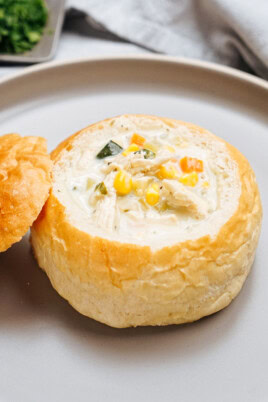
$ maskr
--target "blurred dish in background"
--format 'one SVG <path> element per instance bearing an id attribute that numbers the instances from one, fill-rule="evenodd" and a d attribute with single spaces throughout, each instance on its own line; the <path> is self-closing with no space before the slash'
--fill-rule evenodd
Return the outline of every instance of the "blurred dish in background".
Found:
<path id="1" fill-rule="evenodd" d="M 32 49 L 40 40 L 44 32 L 48 17 L 48 11 L 44 0 L 0 0 L 0 53 L 12 53 L 10 54 L 23 53 Z"/>
<path id="2" fill-rule="evenodd" d="M 65 0 L 60 0 L 56 1 L 50 0 L 26 0 L 22 1 L 10 0 L 0 0 L 0 61 L 19 63 L 36 63 L 50 60 L 54 56 L 63 23 Z"/>

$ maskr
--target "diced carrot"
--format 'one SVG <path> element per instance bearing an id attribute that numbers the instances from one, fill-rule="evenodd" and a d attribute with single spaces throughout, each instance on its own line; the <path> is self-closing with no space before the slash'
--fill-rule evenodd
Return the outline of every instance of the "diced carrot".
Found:
<path id="1" fill-rule="evenodd" d="M 184 173 L 199 172 L 203 172 L 203 161 L 196 158 L 188 157 L 186 156 L 180 160 L 180 165 L 181 169 Z"/>
<path id="2" fill-rule="evenodd" d="M 136 133 L 135 132 L 132 136 L 131 140 L 131 144 L 133 144 L 133 143 L 138 145 L 142 147 L 144 144 L 146 140 L 145 138 Z"/>

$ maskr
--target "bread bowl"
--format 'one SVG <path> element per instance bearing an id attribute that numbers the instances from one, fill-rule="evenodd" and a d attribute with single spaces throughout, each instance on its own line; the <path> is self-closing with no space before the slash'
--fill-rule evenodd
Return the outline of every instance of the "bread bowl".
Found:
<path id="1" fill-rule="evenodd" d="M 8 134 L 0 137 L 0 252 L 7 250 L 12 244 L 18 242 L 28 230 L 40 212 L 47 198 L 51 184 L 51 178 L 50 173 L 52 165 L 50 158 L 47 151 L 45 138 L 31 136 L 23 137 L 17 134 Z"/>
<path id="2" fill-rule="evenodd" d="M 164 325 L 191 322 L 218 311 L 227 306 L 240 290 L 252 265 L 260 231 L 262 212 L 260 197 L 254 174 L 246 158 L 234 147 L 207 131 L 195 125 L 175 120 L 144 115 L 124 115 L 94 124 L 80 131 L 66 140 L 53 151 L 51 156 L 54 162 L 52 190 L 42 211 L 32 228 L 32 245 L 39 265 L 47 274 L 54 288 L 80 313 L 106 324 L 118 328 L 143 325 Z"/>

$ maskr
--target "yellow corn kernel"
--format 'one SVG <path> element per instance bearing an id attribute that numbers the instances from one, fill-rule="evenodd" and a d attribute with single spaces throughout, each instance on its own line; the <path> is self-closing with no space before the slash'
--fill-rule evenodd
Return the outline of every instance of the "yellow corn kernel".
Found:
<path id="1" fill-rule="evenodd" d="M 143 145 L 144 150 L 145 149 L 147 149 L 155 153 L 157 153 L 157 152 L 159 148 L 155 145 L 151 143 L 147 142 Z"/>
<path id="2" fill-rule="evenodd" d="M 162 202 L 157 205 L 157 210 L 160 212 L 165 212 L 169 207 L 167 202 L 165 201 Z"/>
<path id="3" fill-rule="evenodd" d="M 152 183 L 148 188 L 146 192 L 146 201 L 149 205 L 153 206 L 157 204 L 159 200 L 160 197 L 159 192 L 159 185 L 156 183 Z"/>
<path id="4" fill-rule="evenodd" d="M 165 179 L 172 179 L 176 177 L 178 172 L 176 168 L 172 165 L 163 164 L 165 165 L 160 165 L 159 171 L 157 172 L 157 176 L 160 180 Z"/>
<path id="5" fill-rule="evenodd" d="M 136 133 L 135 132 L 132 136 L 131 140 L 131 144 L 133 144 L 133 143 L 138 145 L 142 147 L 144 144 L 146 140 L 145 138 Z"/>
<path id="6" fill-rule="evenodd" d="M 135 180 L 133 180 L 132 187 L 135 192 L 138 196 L 142 196 L 148 184 L 148 182 L 147 180 L 137 179 Z"/>
<path id="7" fill-rule="evenodd" d="M 131 174 L 129 174 L 123 170 L 120 170 L 116 175 L 114 181 L 114 187 L 116 190 L 118 195 L 126 195 L 131 192 L 132 188 L 132 179 L 130 175 Z"/>
<path id="8" fill-rule="evenodd" d="M 169 152 L 174 153 L 176 152 L 175 148 L 171 146 L 167 145 L 166 147 L 165 145 L 165 150 L 166 148 Z"/>
<path id="9" fill-rule="evenodd" d="M 86 190 L 89 190 L 95 183 L 95 181 L 93 179 L 89 178 L 87 180 L 86 186 Z"/>
<path id="10" fill-rule="evenodd" d="M 179 177 L 179 181 L 183 184 L 187 186 L 189 186 L 194 187 L 198 182 L 198 174 L 195 172 L 191 172 L 193 173 L 185 174 Z"/>
<path id="11" fill-rule="evenodd" d="M 204 181 L 202 185 L 203 187 L 208 188 L 210 185 L 208 181 Z"/>
<path id="12" fill-rule="evenodd" d="M 133 143 L 134 144 L 132 144 L 126 149 L 122 152 L 122 155 L 125 156 L 129 155 L 130 153 L 138 151 L 141 148 L 138 145 Z"/>

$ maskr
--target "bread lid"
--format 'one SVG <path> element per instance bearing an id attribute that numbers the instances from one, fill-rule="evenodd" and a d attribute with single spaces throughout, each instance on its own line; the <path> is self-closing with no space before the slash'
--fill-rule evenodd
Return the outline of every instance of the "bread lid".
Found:
<path id="1" fill-rule="evenodd" d="M 0 137 L 0 252 L 7 250 L 13 244 L 19 241 L 26 233 L 39 214 L 48 196 L 51 185 L 51 176 L 50 176 L 52 165 L 49 154 L 47 153 L 46 140 L 40 137 L 22 137 L 17 134 L 8 134 Z"/>

